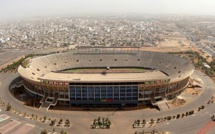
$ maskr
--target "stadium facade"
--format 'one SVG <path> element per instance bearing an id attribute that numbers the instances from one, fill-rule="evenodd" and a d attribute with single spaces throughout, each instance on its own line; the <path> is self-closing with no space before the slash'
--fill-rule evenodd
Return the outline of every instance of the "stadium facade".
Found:
<path id="1" fill-rule="evenodd" d="M 23 79 L 23 84 L 28 94 L 41 100 L 42 105 L 55 106 L 55 105 L 82 106 L 86 106 L 90 107 L 97 106 L 136 106 L 144 104 L 151 104 L 156 105 L 156 103 L 164 99 L 173 99 L 183 91 L 187 86 L 189 82 L 189 76 L 193 73 L 194 69 L 193 65 L 185 59 L 171 54 L 145 51 L 139 51 L 139 48 L 109 48 L 97 47 L 81 48 L 75 51 L 60 53 L 37 57 L 27 59 L 19 66 L 18 71 Z M 72 73 L 67 72 L 64 70 L 74 69 L 78 69 L 80 68 L 104 68 L 104 73 L 98 73 L 92 72 Z M 148 71 L 142 72 L 111 72 L 111 68 L 138 68 L 145 69 Z"/>

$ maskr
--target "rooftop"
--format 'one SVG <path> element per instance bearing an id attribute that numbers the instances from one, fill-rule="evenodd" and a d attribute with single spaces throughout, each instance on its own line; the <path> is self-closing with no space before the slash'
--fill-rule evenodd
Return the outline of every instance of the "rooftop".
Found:
<path id="1" fill-rule="evenodd" d="M 71 74 L 63 73 L 55 73 L 51 72 L 44 75 L 44 76 L 37 78 L 40 80 L 45 80 L 58 81 L 77 82 L 140 82 L 144 81 L 157 80 L 167 79 L 170 77 L 159 71 L 155 70 L 153 71 L 141 73 L 115 73 L 97 74 L 79 74 L 75 73 Z"/>

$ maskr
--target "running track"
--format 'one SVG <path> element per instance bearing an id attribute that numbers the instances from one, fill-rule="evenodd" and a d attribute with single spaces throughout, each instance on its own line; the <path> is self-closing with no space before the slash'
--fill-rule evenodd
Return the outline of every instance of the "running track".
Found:
<path id="1" fill-rule="evenodd" d="M 34 128 L 35 126 L 30 124 L 26 124 L 24 125 L 13 133 L 11 134 L 26 134 Z"/>
<path id="2" fill-rule="evenodd" d="M 209 121 L 204 127 L 197 132 L 197 134 L 207 134 L 205 133 L 209 132 L 209 130 L 211 130 L 215 125 L 215 121 Z"/>
<path id="3" fill-rule="evenodd" d="M 21 123 L 17 121 L 13 121 L 9 123 L 8 124 L 3 126 L 0 128 L 0 131 L 2 134 L 6 133 L 14 128 L 20 124 Z"/>

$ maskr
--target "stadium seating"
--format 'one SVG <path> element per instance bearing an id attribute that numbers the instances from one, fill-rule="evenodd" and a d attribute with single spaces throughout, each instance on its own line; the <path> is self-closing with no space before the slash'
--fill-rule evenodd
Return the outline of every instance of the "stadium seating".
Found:
<path id="1" fill-rule="evenodd" d="M 104 54 L 78 54 L 74 52 L 70 52 L 54 54 L 50 55 L 33 58 L 30 64 L 29 68 L 23 68 L 21 65 L 19 68 L 19 73 L 24 76 L 30 79 L 34 78 L 35 80 L 39 77 L 48 73 L 68 69 L 82 67 L 108 67 L 106 66 L 113 67 L 138 67 L 149 68 L 159 70 L 170 76 L 172 82 L 173 81 L 183 79 L 187 77 L 193 73 L 194 69 L 193 65 L 186 60 L 180 57 L 171 54 L 154 52 L 145 51 L 141 51 L 136 54 L 124 54 L 120 53 Z"/>

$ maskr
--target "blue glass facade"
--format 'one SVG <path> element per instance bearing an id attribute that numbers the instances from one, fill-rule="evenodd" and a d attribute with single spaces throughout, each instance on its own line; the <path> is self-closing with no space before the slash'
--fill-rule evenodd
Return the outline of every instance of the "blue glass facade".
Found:
<path id="1" fill-rule="evenodd" d="M 111 99 L 111 103 L 117 103 L 121 104 L 121 103 L 125 102 L 126 105 L 127 101 L 129 103 L 137 103 L 138 97 L 138 86 L 136 85 L 113 85 L 115 84 L 109 85 L 108 84 L 102 85 L 83 85 L 79 84 L 81 85 L 70 85 L 70 103 L 73 104 L 79 103 L 83 104 L 91 102 L 92 104 L 92 101 L 97 103 L 110 103 L 110 101 Z M 110 100 L 109 101 L 105 101 L 108 100 Z M 101 100 L 103 101 L 98 101 Z"/>

